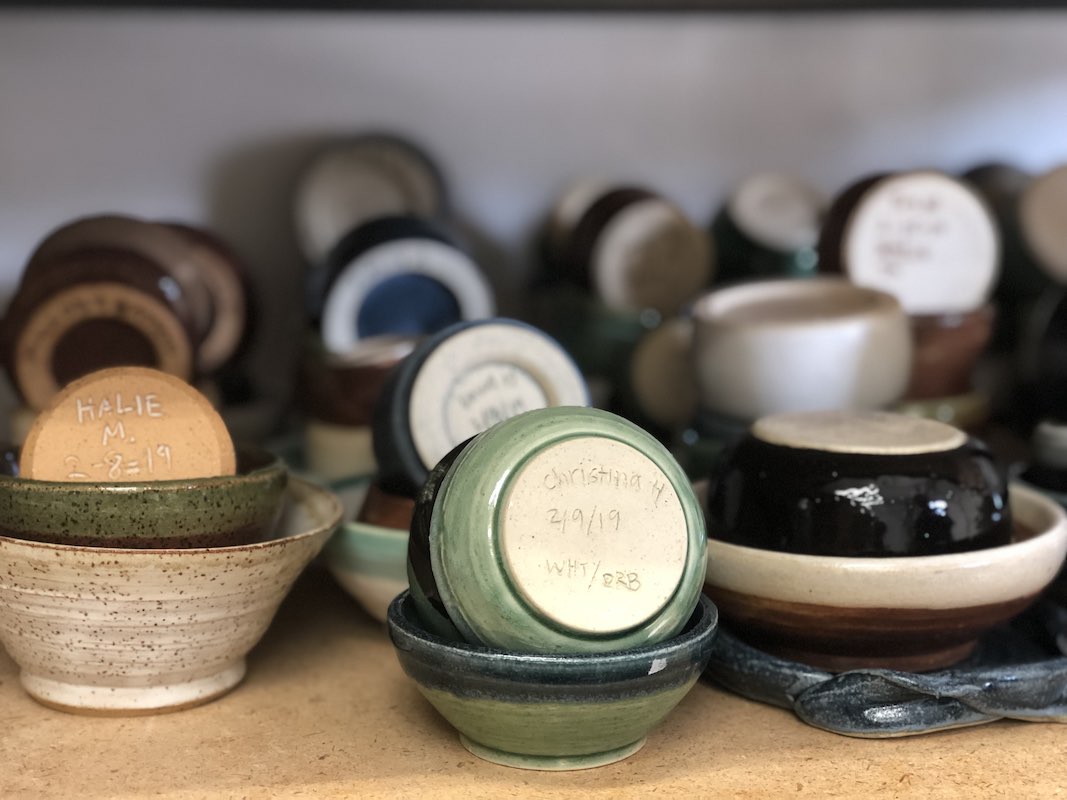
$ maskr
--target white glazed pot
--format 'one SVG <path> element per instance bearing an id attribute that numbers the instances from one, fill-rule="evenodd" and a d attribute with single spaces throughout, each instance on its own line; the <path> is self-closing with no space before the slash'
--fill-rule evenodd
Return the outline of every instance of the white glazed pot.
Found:
<path id="1" fill-rule="evenodd" d="M 775 413 L 841 409 L 867 410 L 882 408 L 902 397 L 911 372 L 912 340 L 908 319 L 895 297 L 877 290 L 859 287 L 837 277 L 753 282 L 722 289 L 704 295 L 693 307 L 695 369 L 702 407 L 717 413 L 748 420 Z"/>

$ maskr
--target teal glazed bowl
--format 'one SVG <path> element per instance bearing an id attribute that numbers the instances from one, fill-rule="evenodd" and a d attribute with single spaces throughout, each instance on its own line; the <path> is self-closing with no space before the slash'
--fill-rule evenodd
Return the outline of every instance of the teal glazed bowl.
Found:
<path id="1" fill-rule="evenodd" d="M 605 765 L 625 758 L 640 750 L 648 734 L 688 693 L 709 661 L 718 618 L 715 605 L 703 596 L 679 633 L 663 643 L 601 654 L 557 655 L 520 654 L 445 640 L 424 629 L 411 595 L 404 593 L 389 606 L 388 630 L 404 672 L 415 681 L 420 692 L 459 733 L 462 744 L 476 756 L 502 765 L 539 770 L 575 770 Z"/>
<path id="2" fill-rule="evenodd" d="M 373 524 L 357 520 L 342 525 L 328 543 L 324 551 L 325 564 L 337 583 L 362 606 L 365 611 L 378 621 L 385 623 L 390 602 L 409 586 L 406 567 L 408 544 L 408 531 Z"/>
<path id="3" fill-rule="evenodd" d="M 635 424 L 606 411 L 579 407 L 557 407 L 526 412 L 498 424 L 449 453 L 434 470 L 417 499 L 410 529 L 408 567 L 412 594 L 426 625 L 444 637 L 518 652 L 545 653 L 603 652 L 647 645 L 675 636 L 689 617 L 701 593 L 707 544 L 704 518 L 688 477 L 663 445 Z"/>
<path id="4" fill-rule="evenodd" d="M 236 475 L 178 480 L 133 483 L 51 482 L 0 475 L 0 535 L 31 541 L 80 546 L 151 548 L 186 548 L 246 545 L 260 541 L 271 529 L 279 515 L 288 475 L 283 461 L 263 451 L 239 450 Z"/>

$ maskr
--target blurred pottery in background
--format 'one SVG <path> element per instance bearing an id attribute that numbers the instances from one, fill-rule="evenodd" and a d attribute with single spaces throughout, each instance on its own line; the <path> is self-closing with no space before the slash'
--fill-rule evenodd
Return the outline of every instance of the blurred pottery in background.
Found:
<path id="1" fill-rule="evenodd" d="M 725 284 L 757 278 L 786 277 L 806 277 L 814 274 L 818 266 L 817 243 L 826 201 L 819 192 L 802 180 L 784 173 L 767 172 L 751 175 L 736 186 L 713 222 L 711 229 L 716 246 L 717 264 L 716 282 Z"/>
<path id="2" fill-rule="evenodd" d="M 693 307 L 695 366 L 702 407 L 716 414 L 751 420 L 770 413 L 827 409 L 871 409 L 885 407 L 901 397 L 909 380 L 912 358 L 912 339 L 908 318 L 891 294 L 856 286 L 837 277 L 806 280 L 781 280 L 757 282 L 716 290 L 702 297 Z"/>
<path id="3" fill-rule="evenodd" d="M 389 372 L 412 352 L 417 340 L 411 337 L 383 336 L 362 340 L 343 354 L 328 353 L 316 340 L 306 346 L 301 365 L 301 402 L 307 413 L 304 429 L 304 456 L 309 473 L 329 481 L 355 476 L 373 475 L 377 468 L 372 443 L 372 424 L 375 405 Z"/>
<path id="4" fill-rule="evenodd" d="M 842 273 L 857 285 L 882 290 L 897 298 L 905 312 L 912 315 L 966 313 L 987 304 L 996 283 L 999 269 L 999 242 L 997 225 L 992 213 L 979 194 L 967 183 L 935 170 L 923 170 L 876 175 L 857 181 L 840 195 L 832 206 L 819 240 L 820 270 Z"/>
<path id="5" fill-rule="evenodd" d="M 446 211 L 447 192 L 443 176 L 433 157 L 420 145 L 394 133 L 379 132 L 362 134 L 329 143 L 319 149 L 302 171 L 293 199 L 293 218 L 297 240 L 306 260 L 317 268 L 346 233 L 364 223 L 382 216 L 410 215 L 432 218 L 440 216 Z"/>
<path id="6" fill-rule="evenodd" d="M 988 304 L 974 311 L 958 314 L 914 316 L 910 318 L 914 344 L 913 362 L 911 377 L 905 396 L 909 401 L 963 395 L 973 391 L 973 376 L 977 362 L 990 341 L 996 316 L 993 306 Z"/>
<path id="7" fill-rule="evenodd" d="M 425 340 L 391 372 L 376 404 L 373 428 L 373 445 L 381 484 L 387 491 L 414 497 L 426 481 L 431 469 L 456 445 L 499 422 L 531 409 L 559 406 L 585 406 L 590 400 L 583 376 L 560 344 L 539 329 L 512 319 L 496 318 L 454 325 Z"/>
<path id="8" fill-rule="evenodd" d="M 677 206 L 653 191 L 639 187 L 617 186 L 594 181 L 582 181 L 566 191 L 553 209 L 547 232 L 549 260 L 557 279 L 580 286 L 610 309 L 637 312 L 652 310 L 665 317 L 675 314 L 710 284 L 716 266 L 711 238 L 691 222 Z"/>

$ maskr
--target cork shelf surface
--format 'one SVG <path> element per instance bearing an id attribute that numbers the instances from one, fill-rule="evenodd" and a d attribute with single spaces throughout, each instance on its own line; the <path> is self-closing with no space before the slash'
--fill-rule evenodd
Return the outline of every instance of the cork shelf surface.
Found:
<path id="1" fill-rule="evenodd" d="M 0 796 L 8 800 L 63 798 L 334 798 L 419 797 L 445 798 L 570 797 L 893 797 L 1052 797 L 1067 792 L 1067 725 L 1003 722 L 914 738 L 886 740 L 851 739 L 807 727 L 789 712 L 741 699 L 701 682 L 651 735 L 644 749 L 622 763 L 583 772 L 541 773 L 504 768 L 478 760 L 461 747 L 455 734 L 402 674 L 383 628 L 340 591 L 324 571 L 314 566 L 298 583 L 263 642 L 251 653 L 246 681 L 230 694 L 208 705 L 171 714 L 136 718 L 76 717 L 38 705 L 20 689 L 15 664 L 0 651 Z"/>

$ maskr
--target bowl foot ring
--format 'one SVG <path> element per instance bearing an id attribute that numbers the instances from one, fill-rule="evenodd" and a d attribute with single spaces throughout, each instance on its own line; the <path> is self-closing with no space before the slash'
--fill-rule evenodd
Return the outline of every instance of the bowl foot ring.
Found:
<path id="1" fill-rule="evenodd" d="M 194 707 L 211 701 L 227 693 L 239 684 L 245 675 L 246 666 L 243 658 L 214 674 L 185 682 L 154 686 L 132 687 L 108 687 L 59 681 L 24 671 L 20 672 L 20 681 L 27 692 L 34 700 L 50 708 L 75 714 L 95 716 L 136 716 L 172 712 Z"/>
<path id="2" fill-rule="evenodd" d="M 569 771 L 587 769 L 608 765 L 622 760 L 632 755 L 641 749 L 647 741 L 645 737 L 621 747 L 595 753 L 567 756 L 530 755 L 503 751 L 474 742 L 460 733 L 459 737 L 463 746 L 472 754 L 487 761 L 505 766 L 524 769 L 547 771 Z"/>

